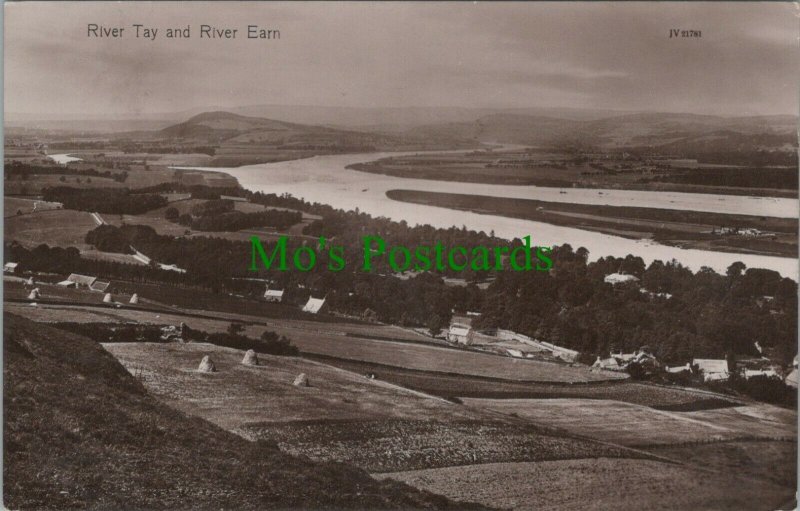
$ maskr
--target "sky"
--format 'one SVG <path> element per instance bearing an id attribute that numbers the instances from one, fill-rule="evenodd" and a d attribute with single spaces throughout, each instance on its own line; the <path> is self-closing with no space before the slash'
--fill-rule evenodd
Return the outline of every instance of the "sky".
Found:
<path id="1" fill-rule="evenodd" d="M 5 111 L 54 118 L 71 115 L 124 117 L 181 111 L 208 106 L 227 107 L 262 104 L 370 107 L 471 107 L 492 108 L 559 107 L 686 112 L 731 115 L 798 114 L 800 7 L 795 3 L 472 3 L 233 3 L 35 2 L 5 4 L 4 57 Z M 237 39 L 199 39 L 200 24 L 239 29 Z M 87 37 L 87 24 L 125 28 L 122 39 Z M 248 24 L 281 31 L 279 40 L 248 40 L 244 33 Z M 155 40 L 135 39 L 134 23 L 159 29 Z M 165 30 L 190 25 L 191 39 L 166 39 Z M 700 38 L 669 37 L 671 29 L 701 31 Z"/>

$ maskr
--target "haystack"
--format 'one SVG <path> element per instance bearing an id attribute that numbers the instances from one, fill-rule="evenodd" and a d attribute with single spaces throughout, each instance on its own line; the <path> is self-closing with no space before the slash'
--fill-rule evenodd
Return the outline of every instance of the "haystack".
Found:
<path id="1" fill-rule="evenodd" d="M 29 300 L 33 300 L 41 298 L 40 297 L 40 292 L 38 288 L 35 288 L 29 293 L 28 298 Z"/>
<path id="2" fill-rule="evenodd" d="M 257 356 L 254 350 L 250 349 L 251 350 L 247 350 L 241 363 L 244 365 L 256 366 L 260 364 L 259 363 Z"/>
<path id="3" fill-rule="evenodd" d="M 204 372 L 208 373 L 212 372 L 216 372 L 216 368 L 213 362 L 207 354 L 203 358 L 198 368 L 198 372 Z"/>
<path id="4" fill-rule="evenodd" d="M 103 299 L 103 303 L 113 303 L 112 295 L 110 293 L 106 293 Z"/>
<path id="5" fill-rule="evenodd" d="M 300 373 L 295 379 L 293 383 L 294 386 L 304 387 L 308 387 L 309 385 L 308 378 L 305 373 Z"/>
<path id="6" fill-rule="evenodd" d="M 25 285 L 28 286 L 34 286 L 35 284 L 33 277 L 29 277 L 26 282 Z"/>
<path id="7" fill-rule="evenodd" d="M 139 299 L 138 294 L 134 293 L 131 297 L 129 301 L 130 304 L 137 304 L 139 303 Z"/>

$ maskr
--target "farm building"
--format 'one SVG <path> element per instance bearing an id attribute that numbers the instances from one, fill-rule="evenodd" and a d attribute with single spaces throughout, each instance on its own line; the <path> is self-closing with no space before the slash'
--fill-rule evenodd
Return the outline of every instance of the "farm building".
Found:
<path id="1" fill-rule="evenodd" d="M 325 302 L 325 298 L 320 299 L 310 296 L 307 302 L 302 309 L 303 312 L 308 312 L 314 314 L 319 313 L 323 306 Z"/>
<path id="2" fill-rule="evenodd" d="M 724 359 L 694 359 L 693 365 L 697 366 L 698 370 L 702 372 L 704 381 L 726 381 L 729 377 L 728 362 Z"/>
<path id="3" fill-rule="evenodd" d="M 4 264 L 4 273 L 15 273 L 17 266 L 18 268 L 18 263 L 14 262 L 9 262 Z"/>
<path id="4" fill-rule="evenodd" d="M 773 369 L 745 369 L 743 375 L 745 379 L 748 379 L 759 376 L 765 376 L 769 378 L 780 378 L 777 372 Z"/>
<path id="5" fill-rule="evenodd" d="M 452 323 L 449 328 L 447 334 L 447 339 L 448 341 L 466 345 L 471 345 L 473 340 L 473 332 L 470 326 L 459 323 Z"/>
<path id="6" fill-rule="evenodd" d="M 265 300 L 269 302 L 281 302 L 284 294 L 284 290 L 274 290 L 267 288 L 264 295 Z"/>
<path id="7" fill-rule="evenodd" d="M 598 356 L 596 360 L 592 366 L 594 368 L 617 371 L 622 369 L 616 359 L 610 358 L 602 359 Z"/>
<path id="8" fill-rule="evenodd" d="M 794 388 L 798 388 L 798 369 L 795 368 L 787 375 L 784 381 L 786 385 Z"/>
<path id="9" fill-rule="evenodd" d="M 105 292 L 110 285 L 110 282 L 100 280 L 95 277 L 88 276 L 77 274 L 70 274 L 66 280 L 57 283 L 57 286 L 79 288 L 84 288 L 100 292 Z"/>
<path id="10" fill-rule="evenodd" d="M 604 277 L 604 282 L 614 285 L 624 284 L 633 282 L 637 282 L 640 280 L 636 276 L 627 274 L 619 273 L 613 273 L 608 275 Z"/>
<path id="11" fill-rule="evenodd" d="M 667 372 L 672 373 L 690 372 L 691 368 L 689 363 L 687 363 L 687 364 L 683 366 L 667 367 L 666 370 Z"/>
<path id="12" fill-rule="evenodd" d="M 533 348 L 537 351 L 545 351 L 550 353 L 554 358 L 558 358 L 567 362 L 573 362 L 577 359 L 578 351 L 573 350 L 561 347 L 548 342 L 533 339 L 528 336 L 508 330 L 498 329 L 496 335 L 500 339 L 515 341 Z"/>

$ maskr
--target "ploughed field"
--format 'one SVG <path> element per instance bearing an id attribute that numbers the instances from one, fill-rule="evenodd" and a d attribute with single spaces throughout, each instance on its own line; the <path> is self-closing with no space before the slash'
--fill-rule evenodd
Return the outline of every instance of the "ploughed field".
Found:
<path id="1" fill-rule="evenodd" d="M 674 411 L 687 411 L 730 407 L 742 404 L 734 398 L 687 388 L 671 388 L 626 380 L 577 384 L 560 382 L 546 383 L 509 381 L 501 379 L 420 371 L 378 364 L 314 355 L 305 356 L 354 372 L 375 374 L 376 378 L 432 395 L 448 398 L 524 399 L 542 399 L 575 398 L 618 401 Z"/>
<path id="2" fill-rule="evenodd" d="M 432 347 L 428 359 L 444 354 L 469 355 L 464 351 L 420 344 L 422 335 L 395 327 L 314 321 L 251 317 L 245 332 L 253 337 L 268 329 L 312 345 L 308 338 L 331 347 L 349 347 L 351 342 L 370 342 L 385 349 L 381 364 L 326 357 L 303 358 L 260 355 L 260 366 L 242 366 L 243 351 L 200 343 L 108 343 L 103 345 L 151 395 L 177 410 L 208 421 L 249 440 L 273 441 L 284 453 L 301 455 L 313 462 L 342 461 L 362 468 L 381 478 L 389 477 L 459 500 L 473 500 L 490 506 L 524 509 L 773 509 L 791 499 L 794 491 L 796 443 L 793 412 L 764 405 L 744 404 L 716 394 L 642 384 L 627 381 L 571 384 L 558 381 L 535 383 L 480 376 L 465 361 L 466 374 L 446 374 L 391 366 L 401 351 Z M 220 331 L 246 316 L 220 312 L 221 319 L 184 314 L 112 308 L 6 303 L 6 308 L 41 321 L 122 321 L 175 325 L 183 321 L 196 330 Z M 549 399 L 475 399 L 484 389 L 487 395 L 513 396 L 521 392 L 537 393 Z M 196 371 L 202 356 L 210 355 L 218 371 L 211 374 Z M 512 358 L 485 355 L 478 359 L 464 358 L 473 364 Z M 308 375 L 308 387 L 292 385 L 299 373 Z M 396 337 L 392 342 L 365 339 L 370 333 L 380 339 Z M 558 369 L 578 369 L 556 364 Z"/>
<path id="3" fill-rule="evenodd" d="M 797 412 L 765 404 L 750 404 L 742 406 L 687 412 L 671 412 L 628 403 L 579 399 L 508 399 L 504 400 L 464 399 L 465 405 L 492 410 L 529 419 L 535 423 L 568 431 L 572 433 L 632 447 L 644 448 L 656 445 L 676 445 L 735 440 L 784 440 L 796 443 Z"/>
<path id="4" fill-rule="evenodd" d="M 558 511 L 568 510 L 581 511 L 702 510 L 773 510 L 791 501 L 793 491 L 790 486 L 781 486 L 771 482 L 741 476 L 735 472 L 712 472 L 700 466 L 689 466 L 642 459 L 621 459 L 595 458 L 550 461 L 484 464 L 379 474 L 375 477 L 403 481 L 414 486 L 445 495 L 457 495 L 472 501 L 515 510 Z"/>

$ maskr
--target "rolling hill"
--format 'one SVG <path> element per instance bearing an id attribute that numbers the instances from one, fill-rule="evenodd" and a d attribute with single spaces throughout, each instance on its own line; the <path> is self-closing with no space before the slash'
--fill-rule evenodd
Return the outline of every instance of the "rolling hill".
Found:
<path id="1" fill-rule="evenodd" d="M 693 154 L 730 152 L 739 153 L 770 151 L 789 153 L 797 150 L 797 117 L 789 116 L 726 117 L 705 115 L 662 113 L 635 113 L 596 119 L 587 119 L 511 114 L 491 114 L 470 122 L 432 124 L 411 129 L 407 133 L 424 136 L 451 137 L 473 140 L 477 142 L 502 142 L 545 147 L 610 149 L 617 148 L 660 148 L 667 152 L 683 156 Z"/>

